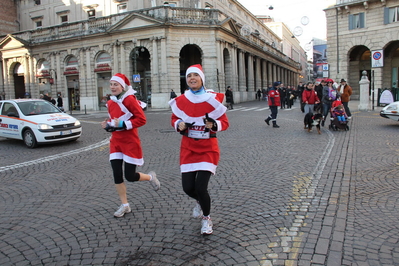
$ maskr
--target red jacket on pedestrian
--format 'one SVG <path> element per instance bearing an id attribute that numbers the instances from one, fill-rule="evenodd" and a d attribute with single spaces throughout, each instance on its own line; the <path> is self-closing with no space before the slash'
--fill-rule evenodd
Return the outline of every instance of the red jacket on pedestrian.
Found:
<path id="1" fill-rule="evenodd" d="M 268 105 L 271 106 L 280 106 L 280 95 L 278 91 L 273 86 L 273 88 L 269 90 L 268 97 Z"/>
<path id="2" fill-rule="evenodd" d="M 305 89 L 302 94 L 302 102 L 304 103 L 311 104 L 315 104 L 315 103 L 320 101 L 315 90 L 312 89 L 312 90 Z"/>

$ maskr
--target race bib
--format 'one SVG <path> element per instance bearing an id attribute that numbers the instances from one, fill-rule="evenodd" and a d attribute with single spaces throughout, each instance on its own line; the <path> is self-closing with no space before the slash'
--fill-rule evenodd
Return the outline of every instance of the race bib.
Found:
<path id="1" fill-rule="evenodd" d="M 191 138 L 198 139 L 209 139 L 210 137 L 210 132 L 208 131 L 209 132 L 200 131 L 189 129 L 188 134 L 187 136 Z"/>

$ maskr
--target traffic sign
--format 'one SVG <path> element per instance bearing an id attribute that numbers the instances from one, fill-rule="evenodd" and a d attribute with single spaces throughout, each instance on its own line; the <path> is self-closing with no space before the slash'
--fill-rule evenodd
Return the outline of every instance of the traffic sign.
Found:
<path id="1" fill-rule="evenodd" d="M 140 76 L 139 74 L 135 74 L 134 76 L 133 74 L 133 82 L 135 83 L 139 83 L 141 81 Z"/>

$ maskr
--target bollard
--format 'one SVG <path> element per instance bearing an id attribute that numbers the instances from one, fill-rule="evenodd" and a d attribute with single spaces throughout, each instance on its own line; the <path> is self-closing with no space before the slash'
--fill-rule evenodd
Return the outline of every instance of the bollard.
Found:
<path id="1" fill-rule="evenodd" d="M 85 116 L 87 114 L 86 109 L 86 105 L 84 105 L 85 112 Z"/>

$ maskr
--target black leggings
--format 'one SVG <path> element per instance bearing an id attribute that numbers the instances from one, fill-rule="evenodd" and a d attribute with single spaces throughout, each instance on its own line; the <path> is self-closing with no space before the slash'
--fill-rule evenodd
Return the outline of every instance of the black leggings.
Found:
<path id="1" fill-rule="evenodd" d="M 124 182 L 123 175 L 123 160 L 120 159 L 110 160 L 113 172 L 114 180 L 115 184 L 120 184 Z M 125 174 L 125 178 L 130 182 L 134 182 L 139 180 L 140 178 L 140 174 L 136 172 L 136 165 L 127 163 L 125 161 L 125 170 L 124 168 Z"/>
<path id="2" fill-rule="evenodd" d="M 182 186 L 185 193 L 189 196 L 199 201 L 204 216 L 208 216 L 210 214 L 211 204 L 211 200 L 208 191 L 208 184 L 212 173 L 208 171 L 198 171 L 195 172 L 182 173 Z"/>

